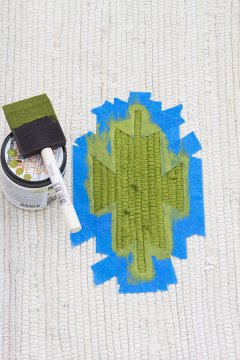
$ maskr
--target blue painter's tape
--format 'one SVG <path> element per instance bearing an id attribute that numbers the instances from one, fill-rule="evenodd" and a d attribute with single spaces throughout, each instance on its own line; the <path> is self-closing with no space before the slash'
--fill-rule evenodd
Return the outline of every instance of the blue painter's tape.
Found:
<path id="1" fill-rule="evenodd" d="M 122 293 L 138 293 L 147 292 L 166 291 L 169 285 L 178 283 L 177 282 L 176 276 L 170 259 L 162 260 L 157 260 L 153 256 L 153 263 L 155 271 L 155 275 L 153 281 L 137 282 L 137 283 L 132 280 L 127 270 L 122 272 L 118 274 L 119 292 Z"/>
<path id="2" fill-rule="evenodd" d="M 110 279 L 116 276 L 118 278 L 119 290 L 120 293 L 133 293 L 150 292 L 154 292 L 159 290 L 166 291 L 168 285 L 177 283 L 177 279 L 170 259 L 162 260 L 158 260 L 153 256 L 153 263 L 155 271 L 155 278 L 151 281 L 145 282 L 138 281 L 131 279 L 131 275 L 128 271 L 128 266 L 132 259 L 130 255 L 128 260 L 123 257 L 112 256 L 104 259 L 97 263 L 92 266 L 92 268 L 94 275 L 94 281 L 96 285 L 101 284 Z"/>
<path id="3" fill-rule="evenodd" d="M 94 281 L 96 285 L 97 285 L 101 284 L 110 279 L 118 275 L 122 270 L 126 268 L 126 262 L 125 258 L 122 258 L 114 255 L 106 258 L 91 266 L 94 274 Z"/>
<path id="4" fill-rule="evenodd" d="M 185 152 L 189 155 L 192 155 L 196 153 L 200 150 L 202 149 L 201 145 L 199 141 L 193 132 L 191 132 L 191 133 L 187 135 L 183 138 L 181 140 L 181 145 L 184 151 Z"/>
<path id="5" fill-rule="evenodd" d="M 163 111 L 164 114 L 171 118 L 176 122 L 178 122 L 178 125 L 180 125 L 184 123 L 185 122 L 183 118 L 181 117 L 182 105 L 178 105 L 178 106 L 167 109 Z"/>
<path id="6" fill-rule="evenodd" d="M 150 92 L 130 92 L 130 95 L 128 101 L 128 105 L 132 105 L 137 103 L 146 106 L 150 100 L 151 94 Z"/>
<path id="7" fill-rule="evenodd" d="M 176 276 L 172 264 L 171 259 L 158 260 L 153 256 L 153 263 L 155 275 L 152 281 L 138 282 L 132 279 L 128 269 L 132 259 L 131 254 L 128 258 L 116 256 L 112 248 L 112 231 L 111 226 L 112 214 L 106 214 L 99 217 L 90 213 L 90 205 L 86 188 L 85 183 L 88 177 L 87 152 L 87 138 L 93 133 L 90 133 L 77 139 L 73 148 L 73 182 L 74 204 L 83 229 L 79 232 L 71 235 L 72 244 L 75 246 L 95 236 L 96 238 L 96 252 L 107 255 L 107 257 L 92 266 L 94 277 L 94 281 L 96 285 L 101 284 L 114 277 L 117 277 L 120 293 L 134 293 L 163 291 L 167 290 L 168 285 L 177 283 Z M 161 103 L 150 99 L 152 93 L 131 92 L 127 103 L 118 99 L 114 99 L 114 105 L 107 101 L 101 106 L 92 110 L 97 117 L 97 125 L 99 133 L 109 130 L 109 122 L 113 119 L 116 121 L 125 119 L 128 115 L 128 109 L 131 104 L 140 103 L 146 107 L 151 117 L 151 121 L 159 126 L 165 134 L 169 143 L 169 149 L 177 154 L 181 148 L 189 157 L 189 186 L 190 212 L 188 217 L 178 220 L 173 223 L 173 248 L 172 255 L 182 259 L 187 258 L 186 238 L 194 234 L 205 236 L 203 195 L 202 172 L 202 163 L 200 159 L 191 156 L 202 148 L 193 132 L 181 139 L 180 136 L 179 126 L 184 122 L 180 115 L 182 107 L 180 106 L 162 111 Z M 109 146 L 108 151 L 112 151 Z"/>
<path id="8" fill-rule="evenodd" d="M 126 118 L 127 117 L 128 109 L 128 103 L 125 102 L 117 98 L 115 98 L 114 101 L 114 106 L 116 110 L 115 111 L 115 118 L 122 120 Z"/>
<path id="9" fill-rule="evenodd" d="M 202 170 L 202 163 L 200 159 L 192 157 L 190 157 L 189 168 L 189 186 L 190 208 L 190 212 L 189 216 L 179 220 L 173 224 L 173 256 L 175 256 L 182 259 L 186 259 L 187 257 L 186 238 L 196 234 L 201 236 L 205 236 L 204 210 L 203 197 Z"/>

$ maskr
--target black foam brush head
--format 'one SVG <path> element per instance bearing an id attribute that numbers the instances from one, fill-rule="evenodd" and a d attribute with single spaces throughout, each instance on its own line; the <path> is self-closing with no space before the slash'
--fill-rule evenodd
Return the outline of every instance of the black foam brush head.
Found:
<path id="1" fill-rule="evenodd" d="M 46 94 L 42 94 L 34 97 L 3 106 L 3 110 L 9 125 L 17 143 L 21 154 L 25 158 L 40 153 L 42 149 L 49 147 L 54 148 L 64 146 L 66 145 L 66 139 L 50 101 Z"/>

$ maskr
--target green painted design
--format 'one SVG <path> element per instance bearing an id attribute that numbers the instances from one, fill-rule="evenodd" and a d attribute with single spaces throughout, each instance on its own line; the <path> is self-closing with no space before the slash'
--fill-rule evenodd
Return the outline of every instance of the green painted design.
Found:
<path id="1" fill-rule="evenodd" d="M 12 130 L 17 128 L 22 125 L 29 123 L 37 119 L 47 116 L 53 120 L 57 122 L 57 117 L 50 101 L 46 94 L 42 94 L 34 97 L 3 106 L 3 110 L 8 121 L 9 125 Z"/>
<path id="2" fill-rule="evenodd" d="M 25 180 L 30 181 L 31 179 L 32 178 L 30 174 L 25 174 L 24 177 Z"/>
<path id="3" fill-rule="evenodd" d="M 18 165 L 19 164 L 17 160 L 13 159 L 14 160 L 11 160 L 8 164 L 10 168 L 16 168 Z"/>
<path id="4" fill-rule="evenodd" d="M 19 176 L 21 176 L 23 174 L 24 170 L 23 168 L 19 168 L 16 170 L 16 174 Z"/>
<path id="5" fill-rule="evenodd" d="M 168 144 L 165 136 L 159 127 L 150 121 L 149 113 L 143 106 L 136 104 L 130 107 L 129 118 L 123 121 L 114 121 L 110 122 L 109 139 L 106 133 L 102 135 L 97 134 L 88 139 L 88 146 L 89 178 L 86 184 L 91 204 L 91 212 L 97 215 L 112 212 L 112 227 L 113 249 L 118 256 L 128 256 L 131 252 L 134 259 L 129 269 L 134 280 L 151 280 L 154 275 L 152 256 L 161 259 L 169 258 L 172 252 L 172 220 L 186 216 L 189 211 L 188 184 L 188 156 L 181 151 L 177 156 L 168 150 Z M 112 154 L 107 153 L 107 145 L 110 140 L 112 147 Z"/>
<path id="6" fill-rule="evenodd" d="M 13 158 L 17 155 L 17 151 L 14 149 L 10 148 L 7 152 L 8 156 L 12 158 Z"/>

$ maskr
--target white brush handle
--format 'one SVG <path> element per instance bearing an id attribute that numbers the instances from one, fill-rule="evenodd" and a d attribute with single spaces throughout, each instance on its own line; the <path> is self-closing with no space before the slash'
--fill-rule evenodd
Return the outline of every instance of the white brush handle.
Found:
<path id="1" fill-rule="evenodd" d="M 81 230 L 81 226 L 77 215 L 69 196 L 63 178 L 59 169 L 52 149 L 50 148 L 46 148 L 41 151 L 41 155 L 44 163 L 47 170 L 57 197 L 60 206 L 63 211 L 69 229 L 71 233 Z"/>

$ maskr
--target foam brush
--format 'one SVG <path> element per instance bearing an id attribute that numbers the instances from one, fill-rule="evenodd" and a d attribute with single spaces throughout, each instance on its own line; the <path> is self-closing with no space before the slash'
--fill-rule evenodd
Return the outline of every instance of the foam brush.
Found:
<path id="1" fill-rule="evenodd" d="M 41 153 L 42 158 L 56 193 L 59 204 L 65 216 L 66 221 L 71 232 L 76 232 L 81 229 L 81 225 L 67 191 L 63 178 L 57 165 L 55 157 L 53 153 L 53 148 L 61 147 L 66 145 L 66 139 L 63 132 L 51 103 L 46 94 L 42 94 L 34 97 L 19 101 L 3 106 L 3 110 L 9 125 L 17 143 L 20 152 L 23 158 L 26 158 L 36 154 Z"/>

